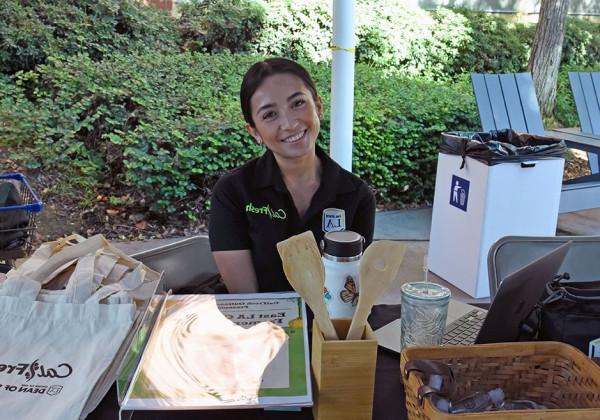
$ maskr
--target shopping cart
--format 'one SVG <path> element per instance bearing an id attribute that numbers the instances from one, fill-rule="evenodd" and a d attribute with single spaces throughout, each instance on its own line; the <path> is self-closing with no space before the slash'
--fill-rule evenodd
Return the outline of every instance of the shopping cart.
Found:
<path id="1" fill-rule="evenodd" d="M 32 189 L 22 173 L 6 173 L 0 175 L 0 272 L 6 271 L 12 267 L 15 259 L 25 257 L 31 252 L 32 242 L 36 227 L 36 216 L 44 206 Z"/>

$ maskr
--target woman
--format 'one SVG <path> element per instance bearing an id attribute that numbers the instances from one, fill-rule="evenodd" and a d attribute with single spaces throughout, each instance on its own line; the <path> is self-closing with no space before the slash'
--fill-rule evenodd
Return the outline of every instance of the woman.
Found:
<path id="1" fill-rule="evenodd" d="M 343 169 L 327 156 L 316 144 L 324 108 L 310 75 L 298 63 L 282 58 L 273 58 L 254 64 L 243 78 L 240 95 L 242 109 L 248 133 L 267 149 L 263 155 L 223 176 L 215 185 L 212 196 L 209 231 L 211 247 L 215 261 L 230 293 L 281 291 L 292 290 L 285 277 L 275 243 L 310 229 L 318 242 L 327 231 L 350 229 L 364 236 L 367 245 L 371 242 L 374 228 L 375 200 L 370 188 L 357 177 Z"/>

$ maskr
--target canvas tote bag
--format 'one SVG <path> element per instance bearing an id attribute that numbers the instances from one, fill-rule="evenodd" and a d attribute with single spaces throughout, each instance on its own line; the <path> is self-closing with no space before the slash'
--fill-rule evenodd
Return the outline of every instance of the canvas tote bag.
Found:
<path id="1" fill-rule="evenodd" d="M 100 235 L 86 239 L 76 235 L 57 241 L 44 244 L 18 269 L 10 271 L 0 288 L 0 408 L 0 419 L 77 419 L 94 385 L 110 364 L 127 334 L 136 314 L 136 300 L 150 298 L 158 280 L 147 281 L 146 272 L 150 270 L 113 247 Z"/>

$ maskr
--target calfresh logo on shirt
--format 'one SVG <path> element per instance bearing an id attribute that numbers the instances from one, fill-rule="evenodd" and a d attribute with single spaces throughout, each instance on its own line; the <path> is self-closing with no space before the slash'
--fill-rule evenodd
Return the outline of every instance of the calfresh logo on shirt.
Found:
<path id="1" fill-rule="evenodd" d="M 262 214 L 267 216 L 271 219 L 286 219 L 287 216 L 285 211 L 282 209 L 273 210 L 268 204 L 264 206 L 260 207 L 255 206 L 253 203 L 247 203 L 245 209 L 246 213 Z"/>
<path id="2" fill-rule="evenodd" d="M 341 209 L 333 208 L 328 208 L 323 210 L 322 217 L 322 230 L 325 232 L 342 231 L 346 229 L 345 216 L 345 210 Z"/>

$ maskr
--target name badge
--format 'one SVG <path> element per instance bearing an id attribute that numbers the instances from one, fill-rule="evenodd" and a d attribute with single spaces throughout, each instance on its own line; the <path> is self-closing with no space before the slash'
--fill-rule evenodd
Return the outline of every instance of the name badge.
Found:
<path id="1" fill-rule="evenodd" d="M 325 232 L 342 231 L 346 229 L 345 214 L 345 210 L 341 209 L 333 208 L 328 208 L 323 210 L 322 217 L 322 230 Z"/>

